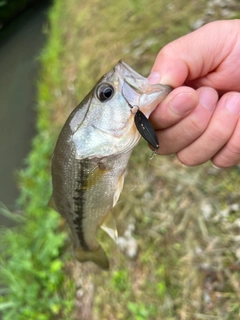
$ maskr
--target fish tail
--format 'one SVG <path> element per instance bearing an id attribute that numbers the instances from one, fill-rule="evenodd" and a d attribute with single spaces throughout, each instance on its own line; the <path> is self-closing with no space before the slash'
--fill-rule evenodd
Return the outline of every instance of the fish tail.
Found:
<path id="1" fill-rule="evenodd" d="M 91 261 L 98 265 L 101 268 L 105 270 L 108 270 L 109 268 L 109 261 L 105 252 L 101 246 L 99 246 L 97 250 L 93 251 L 85 251 L 80 248 L 77 248 L 76 253 L 76 257 L 78 261 L 83 262 L 87 261 Z"/>

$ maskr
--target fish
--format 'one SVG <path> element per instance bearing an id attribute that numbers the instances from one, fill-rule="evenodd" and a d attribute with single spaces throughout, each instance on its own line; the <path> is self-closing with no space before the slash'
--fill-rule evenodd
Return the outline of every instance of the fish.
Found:
<path id="1" fill-rule="evenodd" d="M 148 126 L 147 119 L 156 106 L 168 95 L 172 89 L 169 85 L 150 84 L 147 79 L 139 74 L 124 62 L 120 60 L 113 69 L 104 75 L 90 92 L 68 117 L 59 135 L 52 157 L 51 169 L 53 193 L 49 205 L 65 218 L 70 227 L 75 247 L 76 259 L 81 262 L 92 261 L 103 269 L 109 269 L 109 260 L 104 250 L 96 238 L 96 234 L 99 227 L 106 231 L 111 237 L 117 241 L 117 232 L 116 223 L 111 213 L 111 209 L 116 205 L 123 187 L 126 168 L 133 149 L 139 142 L 141 135 L 136 125 L 135 117 L 138 111 L 144 115 L 144 126 Z"/>

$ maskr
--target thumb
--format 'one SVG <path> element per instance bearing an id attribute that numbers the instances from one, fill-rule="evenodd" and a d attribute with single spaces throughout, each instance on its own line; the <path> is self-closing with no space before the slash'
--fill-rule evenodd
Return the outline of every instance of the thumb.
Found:
<path id="1" fill-rule="evenodd" d="M 216 69 L 228 55 L 236 38 L 234 35 L 239 30 L 240 24 L 238 20 L 226 21 L 217 21 L 207 24 L 199 29 L 180 38 L 166 45 L 159 53 L 152 68 L 152 70 L 149 76 L 149 82 L 154 83 L 159 82 L 176 87 L 180 86 L 187 81 L 190 81 L 205 77 L 210 72 Z M 202 82 L 201 85 L 209 85 L 209 82 L 204 84 Z"/>

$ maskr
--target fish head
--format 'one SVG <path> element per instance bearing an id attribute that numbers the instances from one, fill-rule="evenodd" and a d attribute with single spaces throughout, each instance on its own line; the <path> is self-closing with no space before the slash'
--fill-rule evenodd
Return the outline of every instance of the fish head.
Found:
<path id="1" fill-rule="evenodd" d="M 117 65 L 100 79 L 93 89 L 78 107 L 74 111 L 70 118 L 69 124 L 72 132 L 72 139 L 76 147 L 77 155 L 79 159 L 86 157 L 91 158 L 95 157 L 99 158 L 128 152 L 139 142 L 140 135 L 135 125 L 133 107 L 138 107 L 148 117 L 155 108 L 167 95 L 171 91 L 170 86 L 150 84 L 147 79 L 139 74 L 121 60 Z"/>

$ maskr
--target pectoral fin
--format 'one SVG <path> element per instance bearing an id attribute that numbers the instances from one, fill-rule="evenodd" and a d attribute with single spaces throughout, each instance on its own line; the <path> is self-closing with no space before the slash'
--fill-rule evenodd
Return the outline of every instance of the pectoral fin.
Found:
<path id="1" fill-rule="evenodd" d="M 102 223 L 100 227 L 117 243 L 118 239 L 118 234 L 117 229 L 116 222 L 111 212 L 107 214 Z M 123 187 L 124 181 L 124 171 L 119 178 L 116 187 L 115 191 L 113 195 L 113 207 L 115 206 L 118 200 Z"/>
<path id="2" fill-rule="evenodd" d="M 112 212 L 108 213 L 105 219 L 100 227 L 117 243 L 118 238 L 118 234 L 117 229 L 116 222 L 111 213 Z"/>
<path id="3" fill-rule="evenodd" d="M 123 188 L 124 182 L 124 176 L 125 172 L 123 172 L 119 178 L 118 183 L 117 181 L 116 189 L 113 196 L 113 207 L 115 206 L 118 200 L 120 195 Z"/>

